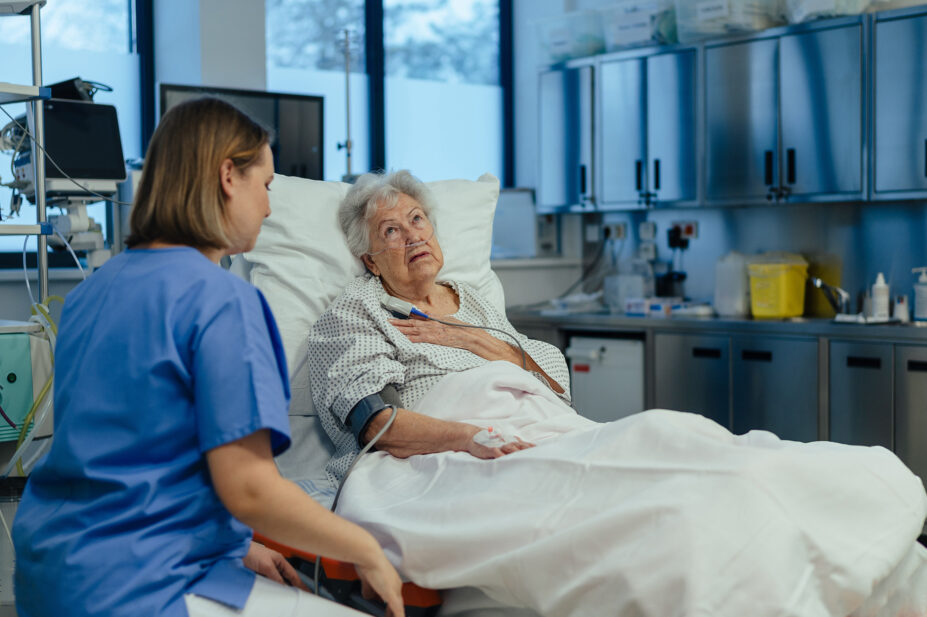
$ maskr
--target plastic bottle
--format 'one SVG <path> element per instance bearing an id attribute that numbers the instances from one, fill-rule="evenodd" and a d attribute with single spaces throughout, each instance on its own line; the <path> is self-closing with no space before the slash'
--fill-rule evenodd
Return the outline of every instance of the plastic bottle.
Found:
<path id="1" fill-rule="evenodd" d="M 915 306 L 914 319 L 917 321 L 927 321 L 927 267 L 922 267 L 912 269 L 913 273 L 921 272 L 920 276 L 914 286 L 915 300 Z"/>
<path id="2" fill-rule="evenodd" d="M 876 320 L 888 320 L 890 316 L 889 305 L 889 288 L 884 278 L 883 273 L 879 272 L 876 281 L 872 287 L 872 317 Z"/>

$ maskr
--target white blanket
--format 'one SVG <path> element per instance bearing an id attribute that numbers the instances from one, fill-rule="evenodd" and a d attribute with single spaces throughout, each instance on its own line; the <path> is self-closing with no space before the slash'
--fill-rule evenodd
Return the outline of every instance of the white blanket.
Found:
<path id="1" fill-rule="evenodd" d="M 579 416 L 530 375 L 503 361 L 448 376 L 422 400 L 416 411 L 445 419 L 493 427 L 536 443 L 537 447 L 487 462 L 459 452 L 424 455 L 401 460 L 379 452 L 360 460 L 345 486 L 337 512 L 371 530 L 404 576 L 429 589 L 475 586 L 500 603 L 529 608 L 545 616 L 835 617 L 852 614 L 910 553 L 927 514 L 927 500 L 922 483 L 889 450 L 823 443 L 801 444 L 781 440 L 762 430 L 739 436 L 698 415 L 659 409 L 600 425 Z"/>

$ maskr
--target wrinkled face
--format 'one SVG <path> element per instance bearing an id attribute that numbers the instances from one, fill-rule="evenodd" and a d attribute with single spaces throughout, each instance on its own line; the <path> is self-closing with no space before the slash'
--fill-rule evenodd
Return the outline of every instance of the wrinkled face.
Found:
<path id="1" fill-rule="evenodd" d="M 242 172 L 233 169 L 229 178 L 223 184 L 227 199 L 226 206 L 227 234 L 231 243 L 226 252 L 230 255 L 250 251 L 254 246 L 263 221 L 271 213 L 268 192 L 274 173 L 272 153 L 266 144 L 258 160 Z"/>
<path id="2" fill-rule="evenodd" d="M 443 264 L 443 256 L 432 226 L 419 203 L 405 194 L 400 194 L 397 205 L 391 208 L 380 206 L 375 214 L 368 222 L 368 230 L 370 245 L 369 252 L 362 257 L 368 269 L 383 280 L 390 287 L 397 289 L 429 283 L 433 283 Z"/>

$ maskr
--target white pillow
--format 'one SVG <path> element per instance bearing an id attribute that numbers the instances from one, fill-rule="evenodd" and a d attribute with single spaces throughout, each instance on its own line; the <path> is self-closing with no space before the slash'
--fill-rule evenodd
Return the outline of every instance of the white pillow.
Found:
<path id="1" fill-rule="evenodd" d="M 265 220 L 255 248 L 242 256 L 250 273 L 250 281 L 264 293 L 273 312 L 281 334 L 290 372 L 302 365 L 291 377 L 291 415 L 308 415 L 314 412 L 308 381 L 308 369 L 302 362 L 307 352 L 307 332 L 321 314 L 351 281 L 365 272 L 362 263 L 350 254 L 337 221 L 337 207 L 350 186 L 344 183 L 315 181 L 277 174 L 271 186 L 270 199 L 272 214 Z M 504 313 L 504 297 L 501 283 L 490 267 L 492 222 L 499 193 L 499 180 L 490 174 L 485 174 L 476 181 L 452 180 L 425 183 L 434 196 L 435 208 L 433 215 L 445 262 L 437 280 L 454 280 L 468 283 Z"/>

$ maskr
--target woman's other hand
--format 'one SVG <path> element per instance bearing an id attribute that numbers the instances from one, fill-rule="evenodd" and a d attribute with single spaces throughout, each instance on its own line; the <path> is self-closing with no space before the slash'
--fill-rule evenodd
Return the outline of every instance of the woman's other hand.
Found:
<path id="1" fill-rule="evenodd" d="M 361 580 L 362 586 L 362 594 L 365 599 L 378 599 L 386 604 L 387 608 L 386 617 L 404 617 L 404 603 L 402 597 L 402 583 L 398 574 L 377 545 L 376 551 L 373 552 L 374 558 L 369 564 L 355 564 L 355 568 Z"/>
<path id="2" fill-rule="evenodd" d="M 306 591 L 310 591 L 303 582 L 296 571 L 281 554 L 258 543 L 252 541 L 247 555 L 243 558 L 243 562 L 246 567 L 259 574 L 284 585 L 288 584 Z"/>

